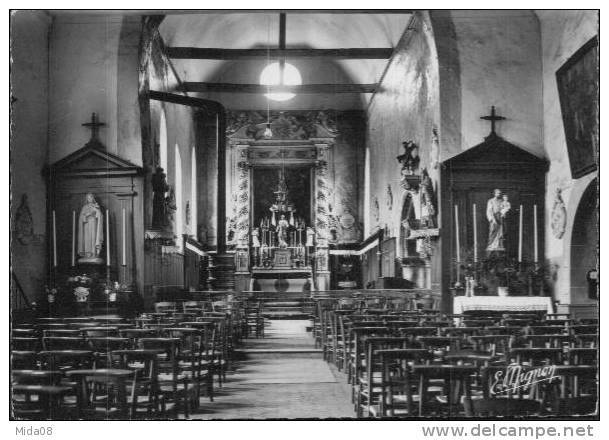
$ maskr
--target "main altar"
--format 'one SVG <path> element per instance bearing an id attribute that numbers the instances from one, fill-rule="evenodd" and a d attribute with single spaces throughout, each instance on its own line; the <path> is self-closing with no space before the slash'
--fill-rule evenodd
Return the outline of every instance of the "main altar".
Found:
<path id="1" fill-rule="evenodd" d="M 330 288 L 329 245 L 331 238 L 331 196 L 333 169 L 333 149 L 337 133 L 322 113 L 313 114 L 301 119 L 282 113 L 277 113 L 265 123 L 246 119 L 229 120 L 229 179 L 227 199 L 229 203 L 228 244 L 235 252 L 236 290 L 284 291 L 324 290 Z"/>

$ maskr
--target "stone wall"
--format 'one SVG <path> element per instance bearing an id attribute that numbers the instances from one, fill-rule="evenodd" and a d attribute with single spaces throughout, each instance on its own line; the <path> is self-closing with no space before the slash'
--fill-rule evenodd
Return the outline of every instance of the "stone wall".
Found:
<path id="1" fill-rule="evenodd" d="M 38 296 L 43 294 L 46 280 L 46 259 L 48 243 L 46 238 L 46 218 L 47 214 L 46 185 L 43 169 L 47 163 L 48 149 L 47 141 L 49 92 L 47 71 L 49 58 L 48 45 L 48 33 L 51 20 L 45 12 L 18 11 L 11 14 L 11 93 L 13 101 L 11 111 L 10 180 L 11 188 L 11 266 L 30 301 L 36 300 Z M 32 220 L 30 232 L 20 242 L 15 233 L 15 218 L 23 195 L 27 195 Z"/>

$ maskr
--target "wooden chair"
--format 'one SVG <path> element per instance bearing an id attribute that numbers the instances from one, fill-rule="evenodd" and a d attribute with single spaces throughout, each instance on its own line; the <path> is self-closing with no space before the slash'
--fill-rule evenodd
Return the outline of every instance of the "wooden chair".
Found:
<path id="1" fill-rule="evenodd" d="M 410 371 L 410 364 L 420 364 L 431 361 L 433 354 L 424 349 L 398 348 L 386 348 L 376 349 L 375 346 L 389 346 L 388 341 L 383 341 L 379 338 L 375 342 L 371 341 L 368 345 L 366 368 L 366 374 L 357 395 L 356 408 L 357 417 L 363 417 L 363 404 L 366 404 L 368 416 L 381 417 L 404 415 L 413 416 L 413 387 L 416 387 L 416 382 L 412 379 Z M 396 345 L 407 345 L 407 341 L 403 340 Z"/>
<path id="2" fill-rule="evenodd" d="M 165 336 L 169 338 L 180 339 L 181 349 L 179 352 L 179 367 L 183 374 L 187 374 L 189 379 L 196 384 L 197 390 L 196 404 L 197 406 L 204 387 L 211 402 L 213 399 L 213 386 L 214 358 L 210 353 L 214 349 L 210 343 L 210 334 L 207 328 L 200 329 L 182 327 L 184 328 L 168 328 L 164 330 Z"/>
<path id="3" fill-rule="evenodd" d="M 64 400 L 69 396 L 73 396 L 75 392 L 74 387 L 70 386 L 52 385 L 20 384 L 15 384 L 11 386 L 12 399 L 12 417 L 18 420 L 57 420 L 66 418 Z"/>
<path id="4" fill-rule="evenodd" d="M 124 420 L 131 419 L 132 415 L 129 409 L 127 397 L 127 383 L 129 382 L 132 388 L 137 388 L 137 376 L 133 370 L 127 369 L 97 369 L 93 370 L 75 370 L 69 371 L 65 374 L 77 383 L 78 397 L 79 417 L 88 420 L 106 420 L 113 419 Z"/>
<path id="5" fill-rule="evenodd" d="M 177 417 L 179 409 L 182 408 L 185 418 L 189 417 L 193 403 L 198 404 L 193 400 L 198 397 L 196 385 L 191 382 L 189 375 L 180 369 L 180 340 L 177 338 L 144 338 L 140 339 L 141 348 L 160 351 L 159 358 L 159 371 L 158 380 L 161 393 L 164 397 L 164 402 L 172 404 L 174 416 Z"/>
<path id="6" fill-rule="evenodd" d="M 252 334 L 256 338 L 264 338 L 264 331 L 265 323 L 264 318 L 261 313 L 261 307 L 259 303 L 251 304 L 251 303 L 246 306 L 244 310 L 245 327 L 245 333 L 246 337 L 251 337 Z"/>
<path id="7" fill-rule="evenodd" d="M 540 402 L 534 399 L 524 398 L 482 398 L 478 399 L 474 398 L 471 403 L 474 417 L 521 417 L 537 415 L 540 411 Z"/>
<path id="8" fill-rule="evenodd" d="M 458 415 L 462 412 L 459 404 L 461 395 L 463 395 L 463 411 L 465 415 L 469 417 L 473 415 L 473 411 L 471 401 L 471 388 L 472 376 L 478 372 L 478 368 L 472 365 L 414 365 L 412 368 L 413 375 L 418 379 L 419 385 L 419 401 L 418 416 L 427 416 L 432 413 L 448 415 L 449 417 Z M 444 385 L 443 387 L 446 394 L 446 403 L 438 405 L 438 400 L 433 401 L 429 398 L 437 393 L 431 388 L 435 385 L 434 380 L 441 380 Z"/>
<path id="9" fill-rule="evenodd" d="M 550 382 L 546 388 L 543 398 L 544 407 L 548 410 L 550 414 L 557 416 L 579 416 L 594 415 L 598 414 L 598 367 L 590 365 L 560 365 L 555 367 L 554 371 L 557 379 Z"/>
<path id="10" fill-rule="evenodd" d="M 138 410 L 143 409 L 145 413 L 141 415 L 148 418 L 154 416 L 164 416 L 162 409 L 165 405 L 163 404 L 158 381 L 159 368 L 158 367 L 158 355 L 161 353 L 157 350 L 133 349 L 126 350 L 116 350 L 109 353 L 110 362 L 113 367 L 125 370 L 133 370 L 137 380 L 131 383 L 127 382 L 127 399 L 130 410 L 131 418 L 138 418 L 140 414 Z"/>

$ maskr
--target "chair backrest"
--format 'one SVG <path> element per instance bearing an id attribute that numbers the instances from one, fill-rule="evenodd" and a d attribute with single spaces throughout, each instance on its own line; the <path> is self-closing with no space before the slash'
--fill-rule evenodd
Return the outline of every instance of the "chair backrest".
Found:
<path id="1" fill-rule="evenodd" d="M 113 327 L 107 326 L 109 327 L 98 327 L 82 328 L 82 331 L 87 338 L 106 337 L 119 337 L 119 328 L 111 326 Z"/>
<path id="2" fill-rule="evenodd" d="M 83 337 L 68 337 L 51 336 L 42 338 L 42 343 L 44 350 L 82 350 L 87 348 L 85 340 Z"/>
<path id="3" fill-rule="evenodd" d="M 94 353 L 89 350 L 52 350 L 48 351 L 42 351 L 39 355 L 41 363 L 41 368 L 47 370 L 76 369 L 87 369 L 93 367 L 95 359 Z"/>
<path id="4" fill-rule="evenodd" d="M 11 369 L 38 369 L 38 353 L 35 351 L 11 350 Z"/>
<path id="5" fill-rule="evenodd" d="M 90 349 L 97 353 L 108 353 L 112 351 L 118 350 L 125 349 L 129 348 L 131 342 L 129 338 L 115 337 L 95 337 L 91 338 L 87 338 Z"/>
<path id="6" fill-rule="evenodd" d="M 154 304 L 154 308 L 156 313 L 162 313 L 166 312 L 171 313 L 177 311 L 177 306 L 175 302 L 163 301 L 162 302 L 158 302 Z"/>
<path id="7" fill-rule="evenodd" d="M 119 419 L 128 419 L 130 414 L 127 399 L 127 383 L 131 385 L 132 389 L 136 389 L 137 380 L 137 376 L 134 371 L 130 370 L 110 369 L 98 369 L 96 370 L 67 371 L 67 376 L 78 384 L 78 391 L 79 399 L 78 403 L 79 409 L 84 418 L 99 418 L 106 419 L 111 417 Z M 101 405 L 95 400 L 99 389 L 107 390 L 106 396 L 103 401 L 103 405 Z"/>
<path id="8" fill-rule="evenodd" d="M 41 348 L 41 342 L 39 338 L 35 337 L 11 337 L 11 350 L 32 351 L 39 351 Z"/>

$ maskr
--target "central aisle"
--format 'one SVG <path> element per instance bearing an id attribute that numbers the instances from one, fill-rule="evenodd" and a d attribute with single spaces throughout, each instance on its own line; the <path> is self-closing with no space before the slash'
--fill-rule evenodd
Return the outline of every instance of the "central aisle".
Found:
<path id="1" fill-rule="evenodd" d="M 321 350 L 315 350 L 313 336 L 305 331 L 310 322 L 306 320 L 270 320 L 266 329 L 265 339 L 244 339 L 243 345 L 238 352 L 246 359 L 236 361 L 235 370 L 227 373 L 227 383 L 217 391 L 215 401 L 210 403 L 203 397 L 201 408 L 193 415 L 193 419 L 279 419 L 310 418 L 348 418 L 354 416 L 350 388 L 344 375 L 338 372 L 322 359 Z"/>

